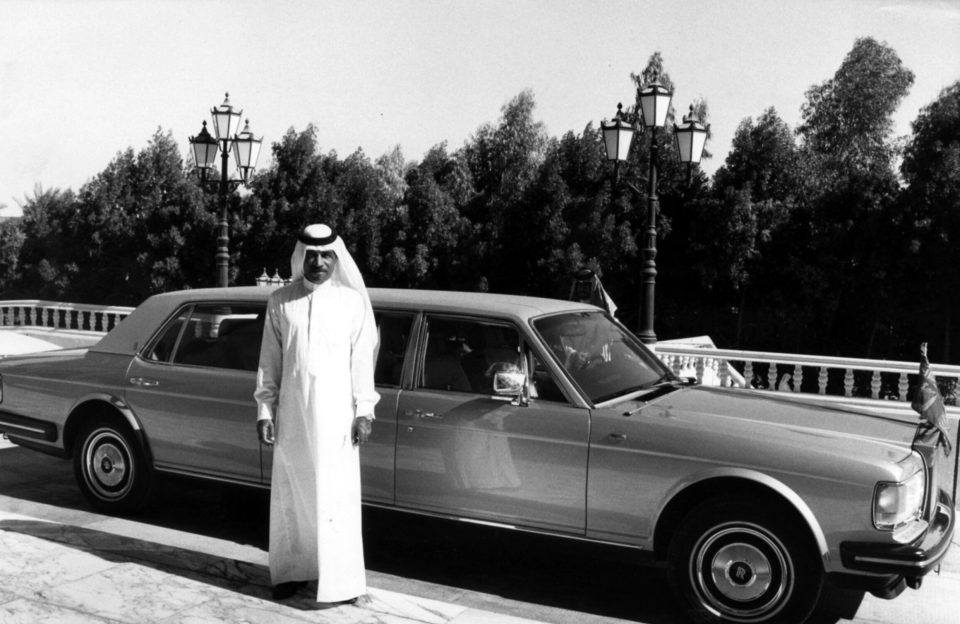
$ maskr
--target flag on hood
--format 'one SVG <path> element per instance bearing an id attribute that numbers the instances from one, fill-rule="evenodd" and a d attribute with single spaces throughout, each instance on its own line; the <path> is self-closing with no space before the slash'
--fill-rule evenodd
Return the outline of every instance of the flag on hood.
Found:
<path id="1" fill-rule="evenodd" d="M 952 448 L 944 404 L 929 363 L 927 356 L 927 343 L 923 342 L 920 347 L 921 354 L 919 370 L 920 382 L 913 399 L 911 406 L 929 426 L 938 429 L 940 433 L 940 438 L 938 443 L 943 445 L 945 454 L 949 456 Z"/>

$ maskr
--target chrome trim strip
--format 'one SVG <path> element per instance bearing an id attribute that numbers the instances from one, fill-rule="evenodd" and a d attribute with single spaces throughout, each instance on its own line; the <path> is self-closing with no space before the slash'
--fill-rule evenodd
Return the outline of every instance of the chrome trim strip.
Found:
<path id="1" fill-rule="evenodd" d="M 46 434 L 46 430 L 17 424 L 8 421 L 0 420 L 0 425 L 40 434 Z"/>
<path id="2" fill-rule="evenodd" d="M 902 567 L 921 568 L 930 565 L 935 561 L 935 557 L 928 558 L 921 561 L 911 562 L 904 561 L 900 559 L 893 559 L 877 557 L 861 556 L 854 555 L 854 561 L 862 563 L 883 564 L 888 564 Z"/>
<path id="3" fill-rule="evenodd" d="M 491 521 L 487 521 L 463 517 L 455 517 L 456 520 L 463 522 L 497 528 L 516 530 L 518 528 L 514 525 L 505 524 Z"/>
<path id="4" fill-rule="evenodd" d="M 606 545 L 638 551 L 647 551 L 644 547 L 640 545 L 593 538 L 587 536 L 521 526 L 502 524 L 449 515 L 437 512 L 432 512 L 406 508 L 380 503 L 363 501 L 363 506 L 408 514 L 448 520 L 472 524 L 477 524 L 516 531 L 523 533 L 566 539 L 596 545 Z"/>
<path id="5" fill-rule="evenodd" d="M 233 478 L 205 473 L 195 472 L 163 465 L 155 463 L 154 467 L 157 472 L 159 472 L 208 481 L 213 481 L 263 489 L 270 489 L 269 484 Z"/>

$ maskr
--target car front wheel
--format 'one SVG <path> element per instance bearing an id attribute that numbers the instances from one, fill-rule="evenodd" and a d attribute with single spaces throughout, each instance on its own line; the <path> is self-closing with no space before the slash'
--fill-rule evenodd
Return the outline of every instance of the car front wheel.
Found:
<path id="1" fill-rule="evenodd" d="M 130 513 L 139 509 L 146 500 L 152 481 L 152 475 L 141 448 L 126 425 L 107 418 L 98 418 L 84 425 L 76 439 L 73 456 L 75 476 L 83 494 L 92 505 L 102 511 L 114 514 Z"/>
<path id="2" fill-rule="evenodd" d="M 684 601 L 690 616 L 697 622 L 750 624 L 765 623 L 799 623 L 805 621 L 817 603 L 823 582 L 822 568 L 815 550 L 806 538 L 806 527 L 789 520 L 789 515 L 773 505 L 766 506 L 750 500 L 710 501 L 697 508 L 682 521 L 671 543 L 668 556 L 668 574 L 672 588 Z"/>

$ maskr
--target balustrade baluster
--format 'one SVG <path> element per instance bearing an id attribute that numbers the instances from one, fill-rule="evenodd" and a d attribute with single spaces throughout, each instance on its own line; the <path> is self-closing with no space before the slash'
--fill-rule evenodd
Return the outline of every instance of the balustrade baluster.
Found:
<path id="1" fill-rule="evenodd" d="M 697 382 L 702 383 L 704 378 L 705 368 L 705 358 L 697 358 L 696 360 L 695 367 Z"/>
<path id="2" fill-rule="evenodd" d="M 768 372 L 767 380 L 768 384 L 768 389 L 775 390 L 777 386 L 777 380 L 778 376 L 776 363 L 771 363 Z"/>
<path id="3" fill-rule="evenodd" d="M 899 375 L 898 392 L 900 401 L 908 401 L 909 387 L 908 373 L 902 371 Z"/>
<path id="4" fill-rule="evenodd" d="M 853 395 L 854 378 L 854 374 L 853 369 L 848 368 L 845 373 L 844 380 L 844 396 L 849 397 Z"/>
<path id="5" fill-rule="evenodd" d="M 748 388 L 753 388 L 753 366 L 751 361 L 747 360 L 744 367 L 744 376 L 745 382 Z"/>
<path id="6" fill-rule="evenodd" d="M 879 399 L 881 387 L 881 377 L 880 372 L 875 370 L 872 375 L 871 380 L 871 397 L 874 399 Z"/>
<path id="7" fill-rule="evenodd" d="M 828 382 L 828 372 L 827 367 L 822 366 L 819 370 L 818 381 L 818 393 L 825 396 Z"/>
<path id="8" fill-rule="evenodd" d="M 794 378 L 793 391 L 798 393 L 801 392 L 801 386 L 803 379 L 803 371 L 801 365 L 797 364 L 794 368 Z"/>

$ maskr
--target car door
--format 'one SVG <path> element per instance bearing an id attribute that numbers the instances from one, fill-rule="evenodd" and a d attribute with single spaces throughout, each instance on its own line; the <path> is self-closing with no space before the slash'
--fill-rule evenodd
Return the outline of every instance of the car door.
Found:
<path id="1" fill-rule="evenodd" d="M 398 407 L 397 476 L 396 500 L 399 506 L 469 518 L 580 534 L 584 533 L 589 410 L 574 406 L 559 392 L 545 398 L 531 397 L 527 405 L 514 404 L 509 397 L 497 396 L 493 390 L 493 373 L 512 367 L 525 367 L 519 329 L 507 322 L 428 313 L 424 320 L 418 362 L 410 389 L 400 394 Z"/>
<path id="2" fill-rule="evenodd" d="M 261 482 L 260 445 L 255 430 L 256 408 L 253 395 L 263 322 L 264 304 L 230 303 L 198 303 L 184 307 L 170 320 L 147 349 L 133 359 L 127 374 L 126 400 L 142 424 L 156 466 L 167 471 L 212 476 L 253 483 Z"/>
<path id="3" fill-rule="evenodd" d="M 411 339 L 416 314 L 406 311 L 376 310 L 375 314 L 379 335 L 378 355 L 374 373 L 376 388 L 381 397 L 375 408 L 375 419 L 369 441 L 360 447 L 362 497 L 365 502 L 393 505 L 395 493 L 395 456 L 397 429 L 396 412 L 397 403 L 404 377 L 404 368 L 408 350 L 414 348 Z M 265 481 L 269 481 L 272 468 L 272 447 L 264 445 L 262 451 Z"/>

